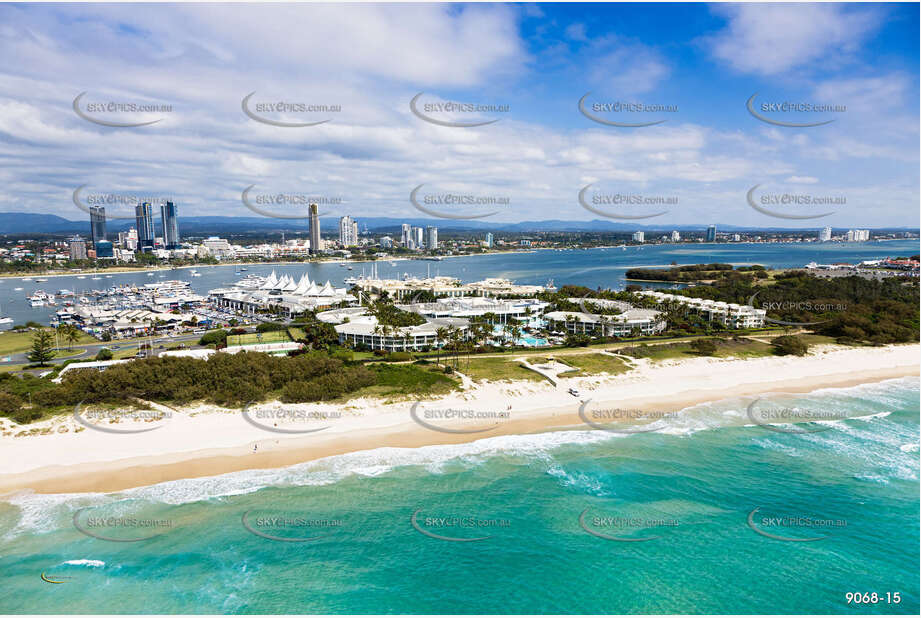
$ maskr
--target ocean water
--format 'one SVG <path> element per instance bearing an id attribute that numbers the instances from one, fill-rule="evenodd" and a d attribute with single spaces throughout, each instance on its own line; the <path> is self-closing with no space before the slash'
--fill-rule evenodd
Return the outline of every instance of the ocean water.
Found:
<path id="1" fill-rule="evenodd" d="M 858 243 L 772 243 L 672 244 L 593 249 L 492 254 L 452 258 L 441 261 L 406 260 L 377 262 L 379 276 L 387 278 L 400 278 L 407 274 L 414 276 L 439 275 L 456 277 L 465 282 L 477 281 L 489 277 L 503 277 L 522 284 L 546 284 L 551 277 L 557 286 L 569 284 L 622 290 L 627 283 L 623 276 L 628 268 L 720 262 L 742 265 L 756 263 L 776 268 L 801 267 L 812 261 L 820 263 L 843 262 L 854 263 L 865 260 L 918 254 L 920 244 L 915 239 Z M 45 324 L 61 306 L 31 307 L 27 298 L 38 290 L 54 293 L 62 289 L 83 293 L 95 289 L 104 290 L 115 285 L 128 284 L 140 285 L 165 280 L 189 281 L 194 292 L 205 295 L 211 289 L 231 284 L 247 274 L 267 275 L 272 271 L 298 277 L 306 273 L 312 279 L 344 287 L 344 278 L 370 273 L 370 264 L 355 263 L 352 271 L 335 263 L 305 263 L 282 265 L 244 265 L 249 271 L 236 275 L 241 265 L 198 267 L 199 277 L 193 277 L 190 269 L 164 270 L 149 275 L 145 272 L 103 275 L 96 281 L 91 274 L 48 277 L 46 282 L 24 281 L 18 277 L 0 278 L 0 314 L 9 316 L 18 324 L 32 319 Z"/>
<path id="2" fill-rule="evenodd" d="M 660 431 L 630 435 L 582 430 L 487 438 L 464 445 L 372 450 L 284 468 L 173 482 L 106 495 L 11 496 L 0 502 L 0 613 L 856 613 L 919 613 L 919 379 L 907 378 L 799 395 L 765 395 L 761 400 L 781 405 L 843 412 L 852 418 L 809 426 L 811 433 L 776 432 L 751 423 L 745 413 L 748 398 L 699 405 L 658 426 Z M 121 543 L 82 533 L 73 525 L 76 512 L 78 526 L 98 536 L 127 539 L 150 535 L 153 528 L 93 524 L 103 517 L 159 521 L 155 539 Z M 877 604 L 847 604 L 848 593 L 878 593 Z M 886 593 L 898 592 L 900 603 L 886 603 Z"/>

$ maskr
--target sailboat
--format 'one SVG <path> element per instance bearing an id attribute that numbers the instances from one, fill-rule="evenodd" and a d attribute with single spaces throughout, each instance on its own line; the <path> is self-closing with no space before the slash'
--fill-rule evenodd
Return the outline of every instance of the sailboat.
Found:
<path id="1" fill-rule="evenodd" d="M 5 316 L 2 315 L 2 311 L 0 311 L 0 327 L 12 324 L 13 323 L 13 319 L 9 317 Z"/>

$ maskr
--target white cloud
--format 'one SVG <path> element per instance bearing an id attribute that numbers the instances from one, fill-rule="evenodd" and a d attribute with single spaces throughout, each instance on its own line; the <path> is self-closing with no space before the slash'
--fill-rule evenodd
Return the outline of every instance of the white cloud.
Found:
<path id="1" fill-rule="evenodd" d="M 879 27 L 881 20 L 880 10 L 872 7 L 862 7 L 833 3 L 809 4 L 764 4 L 745 3 L 716 5 L 715 11 L 728 19 L 724 30 L 704 39 L 714 56 L 741 72 L 769 75 L 780 75 L 803 66 L 826 70 L 849 59 L 869 35 Z"/>

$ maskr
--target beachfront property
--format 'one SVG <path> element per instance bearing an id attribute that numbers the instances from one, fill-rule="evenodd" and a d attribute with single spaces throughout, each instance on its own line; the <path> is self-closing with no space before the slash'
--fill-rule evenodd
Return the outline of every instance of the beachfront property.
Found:
<path id="1" fill-rule="evenodd" d="M 759 328 L 764 326 L 766 310 L 756 308 L 752 306 L 683 296 L 648 290 L 635 292 L 644 296 L 650 297 L 661 303 L 672 303 L 685 307 L 690 311 L 695 311 L 700 314 L 706 316 L 708 321 L 716 321 L 728 328 L 736 329 L 747 328 Z"/>
<path id="2" fill-rule="evenodd" d="M 418 278 L 408 276 L 401 279 L 359 278 L 354 281 L 354 285 L 364 292 L 379 294 L 386 292 L 390 297 L 398 300 L 409 299 L 415 294 L 426 291 L 437 297 L 459 298 L 469 296 L 520 296 L 533 295 L 553 288 L 546 286 L 516 284 L 507 279 L 497 278 L 488 278 L 478 282 L 463 283 L 457 278 L 445 276 Z"/>
<path id="3" fill-rule="evenodd" d="M 622 313 L 614 315 L 595 314 L 586 312 L 558 311 L 549 312 L 544 315 L 551 331 L 566 332 L 572 334 L 586 334 L 609 337 L 620 337 L 641 335 L 646 336 L 653 335 L 663 331 L 666 327 L 665 321 L 660 318 L 661 312 L 649 309 L 636 308 L 626 302 L 603 299 L 568 298 L 569 302 L 589 304 L 618 310 Z"/>
<path id="4" fill-rule="evenodd" d="M 524 323 L 539 318 L 550 304 L 535 298 L 503 300 L 484 296 L 442 298 L 435 302 L 423 303 L 397 304 L 399 309 L 416 313 L 430 319 L 445 318 L 450 317 L 470 319 L 479 318 L 486 316 L 491 317 L 490 323 L 497 324 L 504 324 L 509 322 Z"/>
<path id="5" fill-rule="evenodd" d="M 340 344 L 354 346 L 363 345 L 373 350 L 385 350 L 389 352 L 404 351 L 415 351 L 444 346 L 447 341 L 438 338 L 437 331 L 442 328 L 460 330 L 462 338 L 466 338 L 469 323 L 467 319 L 450 317 L 431 319 L 420 325 L 401 327 L 381 326 L 376 317 L 370 314 L 366 307 L 352 307 L 322 312 L 316 315 L 319 320 L 333 325 L 338 335 Z"/>
<path id="6" fill-rule="evenodd" d="M 298 281 L 287 275 L 278 277 L 274 271 L 267 277 L 249 276 L 230 287 L 209 290 L 209 299 L 215 307 L 235 312 L 239 314 L 252 315 L 267 311 L 276 311 L 290 318 L 305 311 L 330 308 L 343 302 L 349 303 L 357 301 L 355 297 L 347 293 L 346 288 L 334 288 L 328 281 L 321 286 L 311 281 L 306 273 Z"/>

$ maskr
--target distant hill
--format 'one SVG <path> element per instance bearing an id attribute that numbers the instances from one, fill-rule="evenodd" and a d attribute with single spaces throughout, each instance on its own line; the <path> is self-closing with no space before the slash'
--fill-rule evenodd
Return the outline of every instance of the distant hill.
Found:
<path id="1" fill-rule="evenodd" d="M 679 225 L 650 222 L 646 224 L 626 223 L 604 220 L 580 221 L 553 220 L 527 221 L 513 223 L 482 220 L 467 221 L 442 219 L 367 217 L 356 216 L 361 231 L 368 230 L 375 233 L 399 234 L 401 224 L 408 223 L 414 226 L 435 226 L 442 230 L 481 232 L 533 233 L 542 232 L 630 232 L 638 230 L 651 231 L 703 231 L 710 222 L 694 225 Z M 287 220 L 259 217 L 192 216 L 179 218 L 180 233 L 184 236 L 229 235 L 250 233 L 254 231 L 266 233 L 303 232 L 308 229 L 307 220 Z M 56 215 L 25 213 L 0 213 L 0 235 L 73 234 L 89 235 L 89 220 L 69 220 Z M 820 227 L 818 223 L 797 228 L 770 227 L 762 228 L 727 225 L 716 223 L 719 232 L 814 230 Z M 107 220 L 107 230 L 111 234 L 134 226 L 134 221 L 129 219 Z M 338 228 L 338 217 L 321 217 L 321 228 L 329 233 Z M 157 234 L 161 234 L 159 217 L 154 217 Z M 911 228 L 885 228 L 891 231 L 916 231 Z"/>

